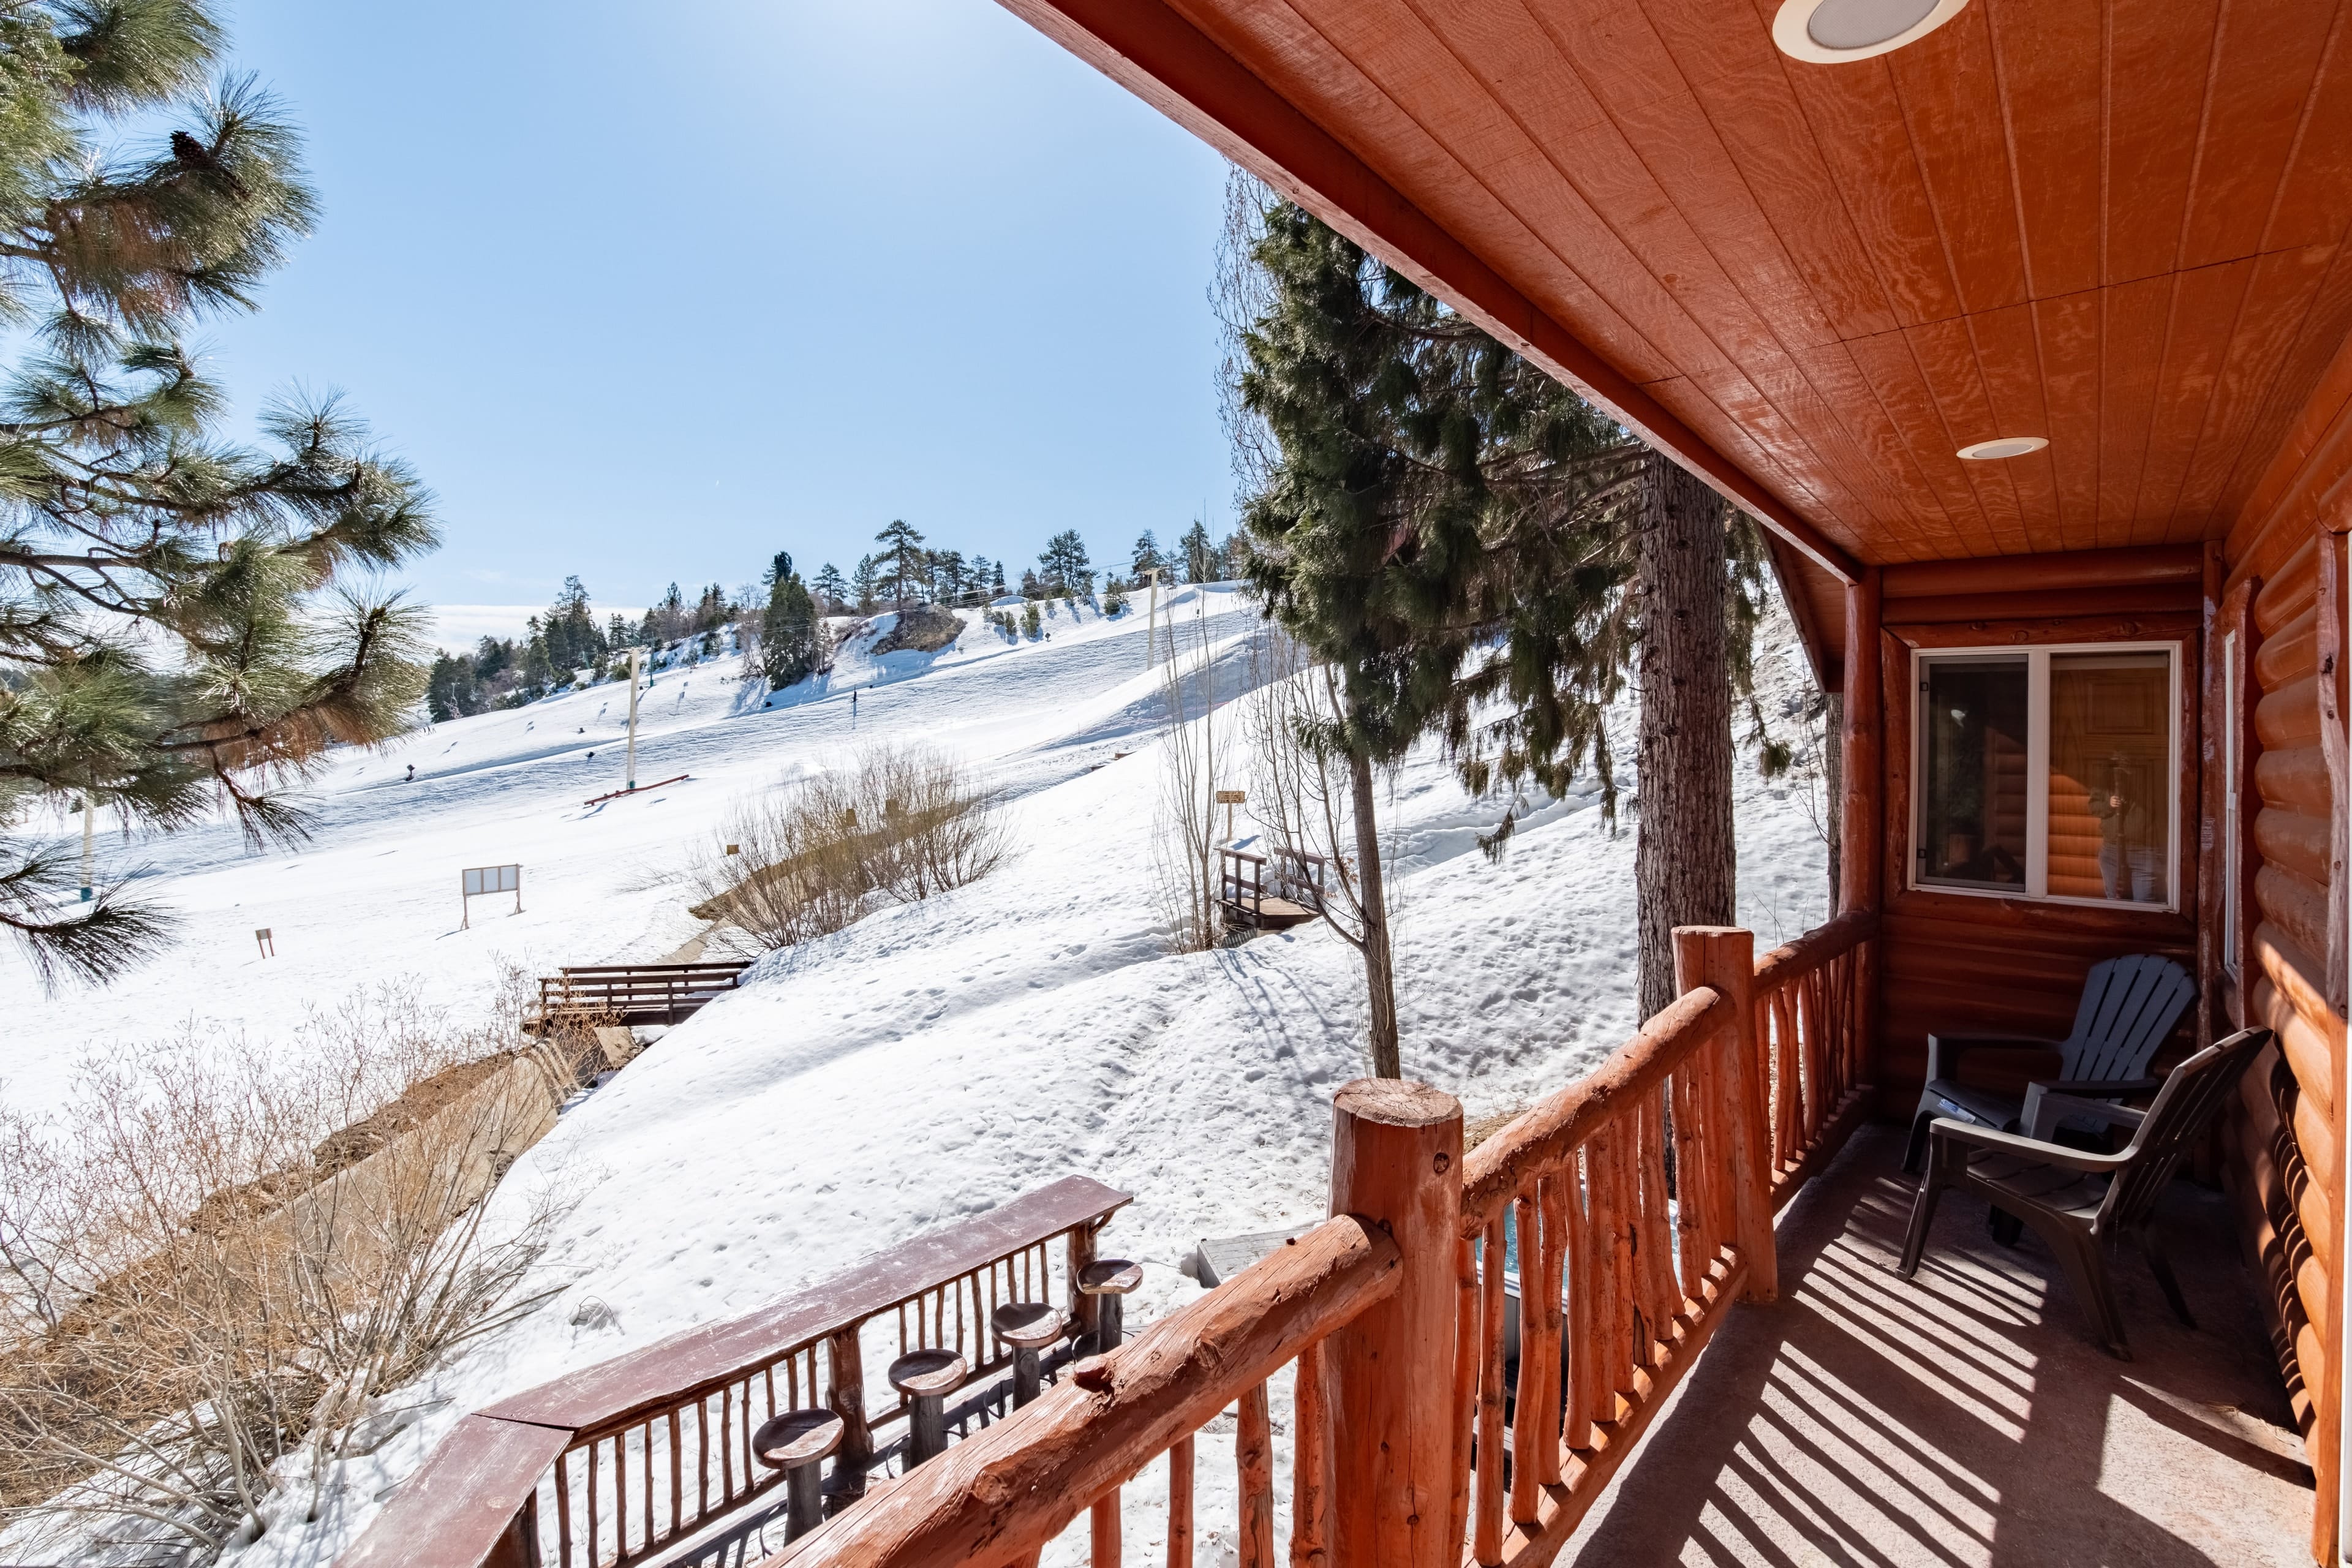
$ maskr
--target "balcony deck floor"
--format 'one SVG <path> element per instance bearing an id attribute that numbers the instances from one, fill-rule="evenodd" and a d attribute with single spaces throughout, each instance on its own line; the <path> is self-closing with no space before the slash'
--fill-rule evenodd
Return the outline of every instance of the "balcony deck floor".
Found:
<path id="1" fill-rule="evenodd" d="M 2111 1258 L 2136 1360 L 2116 1361 L 2098 1351 L 2052 1256 L 2030 1238 L 2012 1250 L 1991 1240 L 1982 1203 L 1947 1194 L 1927 1261 L 1913 1283 L 1893 1273 L 1916 1184 L 1899 1170 L 1899 1130 L 1866 1126 L 1780 1220 L 1780 1303 L 1737 1309 L 1559 1559 L 1564 1563 L 2033 1568 L 2098 1564 L 2308 1568 L 2312 1483 L 2222 1197 L 2179 1182 L 2164 1201 L 2196 1330 L 2177 1323 L 2137 1253 Z"/>

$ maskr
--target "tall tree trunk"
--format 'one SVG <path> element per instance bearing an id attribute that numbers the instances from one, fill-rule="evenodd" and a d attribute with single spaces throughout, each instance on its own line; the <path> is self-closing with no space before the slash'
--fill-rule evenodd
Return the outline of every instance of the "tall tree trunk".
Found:
<path id="1" fill-rule="evenodd" d="M 1827 697 L 1822 770 L 1825 802 L 1825 832 L 1827 843 L 1828 895 L 1827 907 L 1832 917 L 1843 912 L 1841 906 L 1843 789 L 1843 695 L 1833 693 Z"/>
<path id="2" fill-rule="evenodd" d="M 1662 453 L 1646 458 L 1638 563 L 1643 595 L 1636 857 L 1639 1006 L 1644 1019 L 1667 1005 L 1675 994 L 1671 932 L 1679 925 L 1729 925 L 1735 917 L 1736 861 L 1732 799 L 1732 739 L 1727 654 L 1724 504 L 1716 494 Z"/>
<path id="3" fill-rule="evenodd" d="M 1369 759 L 1350 754 L 1349 763 L 1362 923 L 1362 945 L 1369 999 L 1370 1048 L 1374 1076 L 1388 1079 L 1402 1079 L 1401 1053 L 1394 993 L 1392 961 L 1377 827 L 1372 769 Z"/>

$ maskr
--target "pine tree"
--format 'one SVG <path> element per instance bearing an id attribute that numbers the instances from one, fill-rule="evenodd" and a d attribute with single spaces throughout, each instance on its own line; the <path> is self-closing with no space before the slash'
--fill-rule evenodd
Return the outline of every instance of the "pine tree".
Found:
<path id="1" fill-rule="evenodd" d="M 894 521 L 876 535 L 876 540 L 887 547 L 881 554 L 881 574 L 877 586 L 882 596 L 889 599 L 895 608 L 902 611 L 921 596 L 928 579 L 921 543 L 925 536 L 901 519 Z"/>
<path id="2" fill-rule="evenodd" d="M 797 684 L 821 668 L 824 661 L 825 630 L 815 604 L 805 584 L 784 564 L 784 574 L 775 577 L 760 630 L 760 654 L 762 671 L 772 690 Z"/>
<path id="3" fill-rule="evenodd" d="M 810 584 L 813 593 L 820 599 L 822 607 L 826 612 L 835 611 L 847 602 L 848 588 L 839 570 L 828 561 L 819 571 Z"/>
<path id="4" fill-rule="evenodd" d="M 857 613 L 871 616 L 878 608 L 882 567 L 880 558 L 869 554 L 860 558 L 852 576 L 851 590 Z"/>
<path id="5" fill-rule="evenodd" d="M 588 596 L 579 576 L 570 576 L 546 617 L 544 634 L 551 662 L 560 672 L 600 666 L 609 647 L 605 636 L 595 625 Z"/>
<path id="6" fill-rule="evenodd" d="M 1179 547 L 1188 583 L 1200 584 L 1221 580 L 1223 568 L 1218 549 L 1202 521 L 1195 519 L 1180 541 Z"/>
<path id="7" fill-rule="evenodd" d="M 1160 553 L 1154 531 L 1147 529 L 1136 542 L 1131 555 L 1130 576 L 1139 582 L 1151 571 L 1164 569 L 1165 563 Z"/>
<path id="8" fill-rule="evenodd" d="M 1615 773 L 1602 718 L 1639 657 L 1644 674 L 1639 987 L 1646 1015 L 1671 995 L 1670 926 L 1729 921 L 1729 697 L 1749 684 L 1748 645 L 1762 586 L 1760 542 L 1744 519 L 1728 528 L 1713 493 L 1526 362 L 1298 208 L 1273 202 L 1255 253 L 1273 304 L 1245 338 L 1240 395 L 1275 437 L 1280 455 L 1249 513 L 1244 567 L 1278 616 L 1341 673 L 1346 719 L 1333 738 L 1365 780 L 1359 757 L 1383 762 L 1434 729 L 1472 791 L 1532 784 L 1557 796 L 1589 759 L 1613 810 Z M 1708 684 L 1708 692 L 1647 695 L 1654 669 L 1661 685 Z M 1516 805 L 1487 842 L 1492 851 L 1510 834 Z M 1472 657 L 1498 642 L 1502 657 Z"/>
<path id="9" fill-rule="evenodd" d="M 1053 536 L 1039 558 L 1041 578 L 1055 597 L 1090 592 L 1096 573 L 1089 569 L 1089 555 L 1076 530 L 1066 530 Z"/>
<path id="10" fill-rule="evenodd" d="M 968 589 L 976 602 L 983 602 L 992 595 L 992 574 L 1001 581 L 1001 572 L 984 556 L 976 554 L 971 559 L 967 578 Z"/>
<path id="11" fill-rule="evenodd" d="M 1003 596 L 1007 591 L 1007 586 L 1003 561 L 999 561 L 991 565 L 991 586 L 995 596 Z"/>
<path id="12" fill-rule="evenodd" d="M 778 582 L 794 575 L 793 558 L 788 551 L 780 551 L 775 553 L 761 578 L 761 587 L 772 590 Z"/>
<path id="13" fill-rule="evenodd" d="M 274 789 L 306 776 L 330 743 L 375 744 L 403 731 L 428 683 L 417 611 L 349 581 L 404 563 L 436 542 L 428 496 L 406 467 L 378 455 L 364 426 L 334 401 L 270 401 L 257 421 L 268 450 L 230 443 L 218 431 L 229 397 L 200 370 L 182 339 L 203 314 L 253 309 L 261 284 L 316 216 L 297 135 L 251 79 L 220 78 L 225 38 L 210 9 L 191 0 L 20 0 L 0 20 L 0 312 L 17 327 L 20 360 L 0 407 L 0 836 L 44 805 L 89 799 L 131 827 L 173 830 L 226 802 L 254 843 L 300 839 L 308 819 Z M 167 917 L 108 886 L 89 904 L 59 905 L 79 880 L 71 855 L 0 837 L 0 919 L 43 979 L 108 980 L 167 939 Z M 115 153 L 122 137 L 146 145 L 133 155 Z"/>

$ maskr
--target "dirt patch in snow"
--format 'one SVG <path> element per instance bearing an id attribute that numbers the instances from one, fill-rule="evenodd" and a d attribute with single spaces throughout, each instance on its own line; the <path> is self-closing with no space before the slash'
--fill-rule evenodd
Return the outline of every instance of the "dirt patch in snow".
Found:
<path id="1" fill-rule="evenodd" d="M 934 605 L 919 605 L 898 613 L 894 626 L 877 640 L 870 651 L 875 656 L 903 650 L 932 653 L 951 646 L 962 633 L 964 622 L 951 611 Z"/>

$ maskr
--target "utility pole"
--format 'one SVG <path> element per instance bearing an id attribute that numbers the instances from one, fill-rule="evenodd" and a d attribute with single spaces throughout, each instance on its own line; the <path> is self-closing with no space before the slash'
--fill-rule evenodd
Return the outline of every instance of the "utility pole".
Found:
<path id="1" fill-rule="evenodd" d="M 81 802 L 83 820 L 82 826 L 80 899 L 84 901 L 91 901 L 94 896 L 94 801 L 87 793 Z"/>
<path id="2" fill-rule="evenodd" d="M 628 731 L 626 747 L 625 788 L 633 792 L 635 787 L 635 764 L 638 705 L 639 674 L 643 650 L 633 647 L 629 651 Z"/>
<path id="3" fill-rule="evenodd" d="M 1147 668 L 1155 668 L 1158 662 L 1157 641 L 1157 621 L 1159 578 L 1160 568 L 1155 566 L 1145 569 L 1150 584 L 1150 595 L 1147 616 Z"/>

